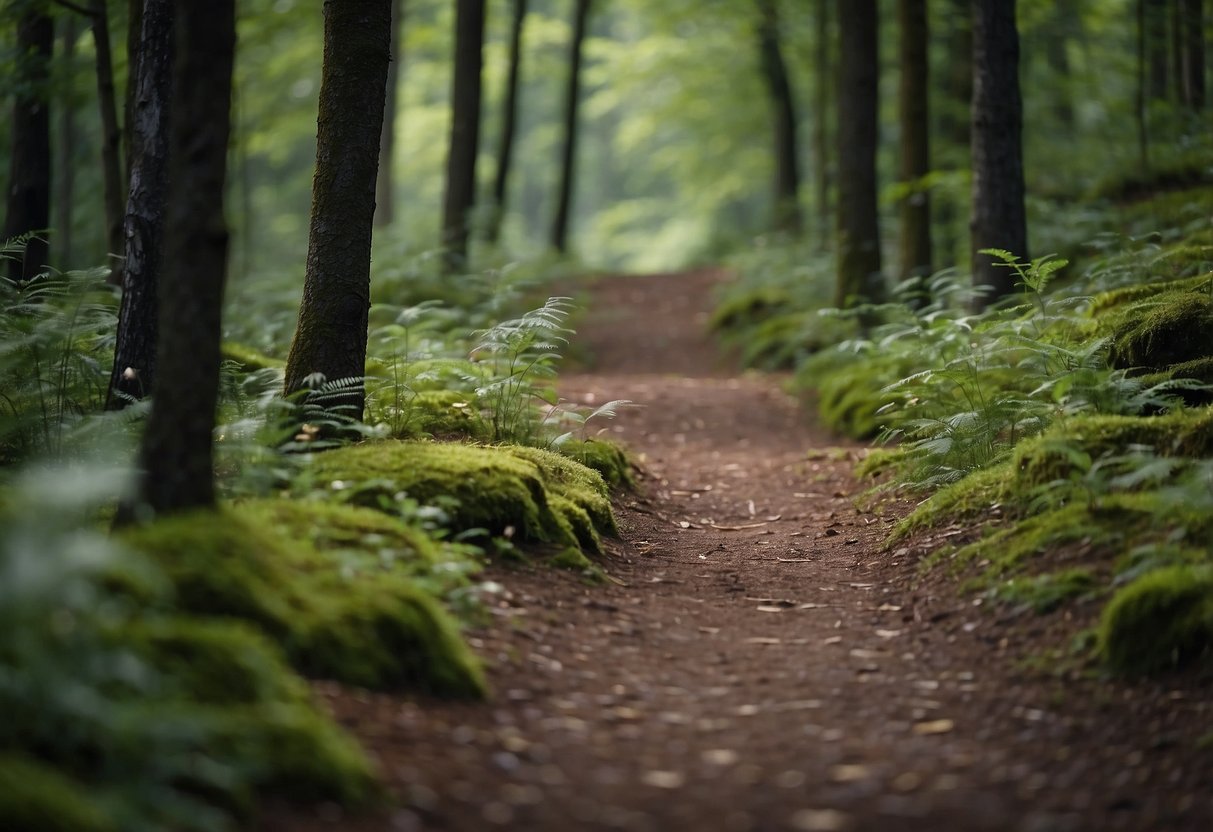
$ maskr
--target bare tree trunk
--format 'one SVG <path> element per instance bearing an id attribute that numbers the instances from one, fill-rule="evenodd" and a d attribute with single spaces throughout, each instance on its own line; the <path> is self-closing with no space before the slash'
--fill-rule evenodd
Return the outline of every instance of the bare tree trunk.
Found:
<path id="1" fill-rule="evenodd" d="M 800 177 L 799 170 L 796 111 L 791 84 L 780 46 L 778 10 L 774 0 L 758 0 L 760 18 L 759 29 L 759 44 L 762 70 L 771 100 L 774 165 L 773 199 L 774 203 L 774 228 L 798 236 L 803 229 L 803 220 L 799 203 Z"/>
<path id="2" fill-rule="evenodd" d="M 395 124 L 397 119 L 400 77 L 403 16 L 403 0 L 392 0 L 391 11 L 391 32 L 390 49 L 391 61 L 388 70 L 384 111 L 380 142 L 374 223 L 378 227 L 389 227 L 394 221 L 394 158 L 396 142 Z"/>
<path id="3" fill-rule="evenodd" d="M 1168 0 L 1146 0 L 1145 17 L 1145 26 L 1149 73 L 1149 96 L 1151 100 L 1163 101 L 1168 99 L 1169 85 L 1168 39 Z"/>
<path id="4" fill-rule="evenodd" d="M 949 32 L 947 38 L 948 68 L 943 80 L 945 89 L 940 115 L 939 130 L 947 169 L 953 171 L 969 171 L 970 124 L 969 111 L 972 101 L 973 70 L 972 65 L 972 13 L 971 0 L 950 0 L 948 11 Z M 957 265 L 959 251 L 968 235 L 967 220 L 963 206 L 964 200 L 955 189 L 949 189 L 942 199 L 937 199 L 938 215 L 940 265 L 950 268 Z"/>
<path id="5" fill-rule="evenodd" d="M 53 227 L 55 246 L 55 261 L 60 269 L 67 270 L 72 268 L 74 260 L 73 243 L 73 212 L 75 197 L 75 158 L 77 146 L 77 134 L 76 113 L 68 96 L 63 96 L 59 119 L 59 131 L 53 166 L 56 172 L 57 185 L 52 203 L 55 217 Z M 79 32 L 75 14 L 61 17 L 61 53 L 63 61 L 70 67 L 74 61 L 76 44 Z"/>
<path id="6" fill-rule="evenodd" d="M 476 163 L 479 141 L 485 7 L 484 0 L 457 0 L 452 93 L 452 115 L 443 216 L 444 267 L 449 274 L 467 268 L 470 227 L 475 200 Z"/>
<path id="7" fill-rule="evenodd" d="M 840 52 L 837 98 L 837 153 L 839 164 L 837 244 L 838 260 L 835 304 L 840 307 L 882 302 L 886 296 L 882 272 L 877 202 L 876 154 L 878 135 L 878 65 L 877 12 L 875 0 L 837 0 Z"/>
<path id="8" fill-rule="evenodd" d="M 980 250 L 996 248 L 1009 251 L 1020 259 L 1027 259 L 1028 252 L 1024 197 L 1025 190 L 1022 157 L 1022 104 L 1019 83 L 1019 41 L 1014 0 L 974 0 L 974 81 L 972 115 L 973 178 L 971 236 L 973 282 L 975 288 L 986 287 L 986 294 L 977 296 L 974 306 L 981 308 L 1011 293 L 1015 287 L 1013 270 L 995 265 L 997 261 Z"/>
<path id="9" fill-rule="evenodd" d="M 126 41 L 128 73 L 124 99 L 124 131 L 123 136 L 126 155 L 126 171 L 130 171 L 133 165 L 134 141 L 133 135 L 136 77 L 136 71 L 140 58 L 142 30 L 142 20 L 144 12 L 144 0 L 128 0 L 128 24 Z"/>
<path id="10" fill-rule="evenodd" d="M 1184 88 L 1186 105 L 1194 111 L 1202 111 L 1205 107 L 1206 91 L 1205 17 L 1203 0 L 1182 0 L 1184 9 Z"/>
<path id="11" fill-rule="evenodd" d="M 149 511 L 156 515 L 214 505 L 214 488 L 212 443 L 220 366 L 220 320 L 227 259 L 228 237 L 223 208 L 230 125 L 231 86 L 235 44 L 235 0 L 210 0 L 206 3 L 179 3 L 176 8 L 176 52 L 170 137 L 170 192 L 165 230 L 164 280 L 161 289 L 161 325 L 159 333 L 158 361 L 161 372 L 156 396 L 142 444 L 139 507 L 121 512 L 118 521 L 139 519 Z"/>
<path id="12" fill-rule="evenodd" d="M 147 0 L 139 39 L 138 64 L 132 68 L 130 186 L 125 223 L 123 286 L 113 367 L 107 398 L 107 409 L 121 409 L 133 399 L 143 398 L 154 390 L 156 378 L 159 305 L 158 298 L 162 269 L 163 243 L 169 187 L 168 172 L 174 50 L 175 0 Z"/>
<path id="13" fill-rule="evenodd" d="M 1149 140 L 1150 136 L 1149 97 L 1149 42 L 1148 9 L 1149 0 L 1137 0 L 1136 8 L 1137 16 L 1137 84 L 1135 105 L 1137 125 L 1139 158 L 1142 176 L 1148 175 L 1150 168 Z"/>
<path id="14" fill-rule="evenodd" d="M 569 73 L 567 81 L 565 103 L 565 140 L 562 153 L 557 203 L 551 237 L 552 249 L 561 254 L 566 253 L 575 171 L 580 93 L 580 83 L 583 46 L 591 4 L 591 0 L 577 0 L 576 4 L 570 49 Z"/>
<path id="15" fill-rule="evenodd" d="M 926 276 L 932 272 L 931 207 L 928 189 L 921 184 L 931 169 L 929 135 L 929 74 L 928 60 L 929 28 L 926 4 L 920 0 L 898 0 L 897 9 L 899 30 L 900 84 L 899 96 L 900 146 L 900 179 L 911 190 L 900 203 L 900 274 L 903 279 Z"/>
<path id="16" fill-rule="evenodd" d="M 37 237 L 29 239 L 23 257 L 8 263 L 9 277 L 15 281 L 29 280 L 41 272 L 49 260 L 49 247 L 46 239 L 50 218 L 50 199 L 52 184 L 52 169 L 49 108 L 50 63 L 53 51 L 54 33 L 53 19 L 40 4 L 28 4 L 18 17 L 16 39 L 17 54 L 12 121 L 12 140 L 4 232 L 5 240 L 35 232 Z"/>
<path id="17" fill-rule="evenodd" d="M 118 121 L 106 0 L 92 0 L 90 7 L 91 27 L 95 43 L 98 97 L 102 129 L 101 163 L 102 163 L 107 246 L 110 256 L 117 258 L 123 250 L 123 224 L 125 209 L 125 198 L 121 167 L 121 133 Z M 121 285 L 122 262 L 115 259 L 109 281 L 116 285 Z"/>
<path id="18" fill-rule="evenodd" d="M 499 240 L 501 227 L 507 205 L 508 180 L 512 165 L 514 140 L 517 126 L 518 94 L 523 26 L 528 10 L 528 0 L 514 0 L 509 52 L 509 61 L 502 115 L 502 123 L 498 155 L 498 163 L 494 180 L 492 212 L 486 237 L 491 244 Z"/>
<path id="19" fill-rule="evenodd" d="M 308 376 L 318 373 L 331 381 L 364 376 L 370 296 L 370 263 L 379 145 L 384 116 L 390 56 L 391 0 L 325 0 L 325 45 L 318 122 L 317 156 L 306 275 L 298 326 L 287 361 L 285 387 L 287 394 L 306 388 Z M 361 383 L 338 403 L 352 418 L 361 419 L 366 397 Z"/>
<path id="20" fill-rule="evenodd" d="M 821 241 L 826 248 L 830 244 L 833 213 L 830 202 L 831 178 L 830 173 L 830 134 L 829 115 L 831 111 L 830 92 L 833 63 L 831 59 L 832 49 L 830 3 L 823 1 L 815 4 L 814 80 L 816 97 L 813 136 L 817 222 Z"/>

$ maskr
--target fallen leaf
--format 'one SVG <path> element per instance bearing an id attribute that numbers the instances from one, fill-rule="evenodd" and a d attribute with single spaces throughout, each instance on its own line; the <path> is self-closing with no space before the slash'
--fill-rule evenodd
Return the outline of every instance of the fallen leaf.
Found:
<path id="1" fill-rule="evenodd" d="M 842 636 L 833 636 L 827 638 L 823 640 L 823 644 L 829 645 L 838 644 L 842 642 Z"/>
<path id="2" fill-rule="evenodd" d="M 752 637 L 744 640 L 744 643 L 748 644 L 763 645 L 777 645 L 782 643 L 780 638 L 766 637 Z"/>
<path id="3" fill-rule="evenodd" d="M 758 523 L 736 525 L 728 525 L 708 524 L 711 528 L 722 531 L 737 531 L 762 527 L 769 524 L 765 522 L 760 522 Z"/>
<path id="4" fill-rule="evenodd" d="M 681 772 L 671 771 L 653 770 L 645 773 L 642 777 L 642 782 L 647 785 L 664 789 L 677 789 L 682 787 L 685 782 L 685 777 Z"/>
<path id="5" fill-rule="evenodd" d="M 901 635 L 903 631 L 899 630 L 892 630 L 878 629 L 874 632 L 878 637 L 886 639 L 896 638 Z"/>
<path id="6" fill-rule="evenodd" d="M 739 759 L 738 753 L 731 749 L 710 749 L 705 751 L 700 755 L 705 763 L 718 766 L 727 766 L 735 764 Z"/>
<path id="7" fill-rule="evenodd" d="M 877 608 L 878 611 L 890 611 L 894 612 L 903 610 L 901 606 L 889 604 L 886 603 Z"/>
<path id="8" fill-rule="evenodd" d="M 913 728 L 913 733 L 921 735 L 933 735 L 951 732 L 954 728 L 954 724 L 953 720 L 947 719 L 940 719 L 931 721 L 916 723 Z"/>
<path id="9" fill-rule="evenodd" d="M 795 813 L 790 820 L 791 827 L 799 832 L 844 832 L 851 827 L 851 819 L 847 814 L 831 809 L 818 810 L 812 809 L 805 809 Z"/>
<path id="10" fill-rule="evenodd" d="M 847 783 L 867 779 L 871 776 L 870 770 L 867 766 L 856 764 L 842 764 L 833 766 L 830 770 L 830 777 L 834 782 L 841 783 Z"/>
<path id="11" fill-rule="evenodd" d="M 759 612 L 774 613 L 782 613 L 788 607 L 765 605 L 761 605 L 756 608 Z"/>

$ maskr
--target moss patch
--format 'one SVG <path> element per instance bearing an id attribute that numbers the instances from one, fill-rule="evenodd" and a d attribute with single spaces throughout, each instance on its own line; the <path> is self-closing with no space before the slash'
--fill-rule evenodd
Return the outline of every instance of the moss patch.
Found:
<path id="1" fill-rule="evenodd" d="M 631 462 L 626 453 L 621 447 L 612 442 L 599 439 L 570 440 L 560 445 L 556 450 L 561 454 L 597 472 L 608 486 L 612 488 L 622 487 L 634 489 L 635 485 Z"/>
<path id="2" fill-rule="evenodd" d="M 117 832 L 118 828 L 97 799 L 83 785 L 56 769 L 25 755 L 6 753 L 0 756 L 0 829 L 34 832 Z"/>
<path id="3" fill-rule="evenodd" d="M 1149 372 L 1166 370 L 1175 365 L 1207 357 L 1213 352 L 1213 305 L 1208 294 L 1185 293 L 1174 295 L 1139 318 L 1135 316 L 1126 320 L 1112 334 L 1109 355 L 1109 364 L 1116 368 L 1131 369 Z"/>
<path id="4" fill-rule="evenodd" d="M 381 409 L 380 417 L 392 427 L 392 437 L 400 439 L 412 439 L 436 437 L 460 437 L 486 442 L 492 435 L 491 425 L 483 417 L 475 395 L 453 390 L 440 390 L 400 391 L 398 399 L 394 388 L 388 387 L 374 393 L 369 402 L 370 410 Z"/>
<path id="5" fill-rule="evenodd" d="M 177 515 L 122 533 L 123 541 L 154 558 L 176 589 L 176 606 L 196 615 L 231 617 L 253 622 L 280 643 L 292 664 L 306 674 L 379 689 L 405 686 L 450 696 L 477 696 L 483 692 L 483 680 L 478 664 L 458 636 L 456 626 L 433 599 L 413 586 L 406 575 L 395 573 L 372 575 L 345 575 L 333 559 L 298 541 L 289 541 L 247 516 L 226 512 Z"/>
<path id="6" fill-rule="evenodd" d="M 889 538 L 890 545 L 917 531 L 938 526 L 951 521 L 988 516 L 1009 498 L 1013 480 L 1011 463 L 1006 462 L 976 471 L 936 492 L 895 526 Z"/>
<path id="7" fill-rule="evenodd" d="M 222 359 L 239 363 L 243 371 L 248 372 L 271 368 L 276 369 L 281 369 L 285 367 L 285 361 L 261 353 L 247 346 L 232 342 L 224 342 L 221 347 L 221 355 Z"/>
<path id="8" fill-rule="evenodd" d="M 1185 666 L 1197 662 L 1209 662 L 1213 654 L 1213 569 L 1180 566 L 1155 571 L 1140 578 L 1118 592 L 1103 612 L 1099 634 L 1098 649 L 1102 658 L 1111 669 L 1119 673 L 1151 673 Z"/>

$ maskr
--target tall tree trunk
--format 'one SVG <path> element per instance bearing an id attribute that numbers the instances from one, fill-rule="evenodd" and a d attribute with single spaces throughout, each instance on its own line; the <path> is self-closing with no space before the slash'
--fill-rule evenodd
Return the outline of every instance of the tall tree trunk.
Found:
<path id="1" fill-rule="evenodd" d="M 973 281 L 975 288 L 986 287 L 987 292 L 976 297 L 975 306 L 981 308 L 1011 293 L 1016 285 L 1012 270 L 995 265 L 998 261 L 980 250 L 994 248 L 1007 250 L 1020 259 L 1027 259 L 1028 253 L 1024 197 L 1025 190 L 1022 156 L 1022 104 L 1019 83 L 1019 41 L 1014 0 L 974 0 L 974 83 L 972 113 L 972 141 L 973 167 L 971 237 Z"/>
<path id="2" fill-rule="evenodd" d="M 973 70 L 972 65 L 972 11 L 971 0 L 951 0 L 948 9 L 949 32 L 947 38 L 948 65 L 944 80 L 945 94 L 940 114 L 939 129 L 947 169 L 951 171 L 969 171 L 970 122 L 969 111 L 972 101 Z M 964 201 L 959 188 L 950 188 L 943 198 L 937 199 L 939 236 L 940 266 L 951 267 L 958 265 L 958 253 L 968 236 L 967 217 L 963 209 Z"/>
<path id="3" fill-rule="evenodd" d="M 1135 104 L 1140 168 L 1143 177 L 1148 175 L 1150 168 L 1150 147 L 1149 77 L 1150 73 L 1149 56 L 1149 0 L 1137 0 L 1136 8 L 1137 20 L 1137 83 Z"/>
<path id="4" fill-rule="evenodd" d="M 475 203 L 476 161 L 479 142 L 485 8 L 484 0 L 456 0 L 456 13 L 452 92 L 452 114 L 443 215 L 444 268 L 450 274 L 468 266 L 468 246 L 473 207 Z"/>
<path id="5" fill-rule="evenodd" d="M 108 409 L 118 409 L 151 393 L 155 385 L 157 364 L 156 353 L 159 328 L 158 288 L 161 281 L 164 233 L 169 185 L 168 174 L 170 126 L 174 56 L 175 0 L 147 0 L 136 67 L 132 67 L 130 186 L 125 223 L 123 286 L 113 367 L 107 398 Z"/>
<path id="6" fill-rule="evenodd" d="M 1077 28 L 1081 26 L 1081 19 L 1076 13 L 1076 8 L 1072 4 L 1058 3 L 1054 10 L 1051 28 L 1046 35 L 1046 52 L 1048 65 L 1052 74 L 1051 85 L 1054 92 L 1053 113 L 1063 129 L 1068 131 L 1074 127 L 1075 116 L 1072 89 L 1072 70 L 1069 52 L 1069 46 Z"/>
<path id="7" fill-rule="evenodd" d="M 816 97 L 813 136 L 817 222 L 820 238 L 825 248 L 830 244 L 833 213 L 830 202 L 831 178 L 830 173 L 830 95 L 833 64 L 831 57 L 833 45 L 830 10 L 832 4 L 823 0 L 815 4 L 814 80 Z"/>
<path id="8" fill-rule="evenodd" d="M 384 111 L 380 143 L 374 219 L 375 227 L 389 227 L 394 221 L 394 158 L 396 142 L 395 126 L 398 108 L 398 89 L 400 81 L 403 16 L 403 0 L 391 0 L 391 15 L 390 64 L 388 70 Z"/>
<path id="9" fill-rule="evenodd" d="M 563 147 L 556 209 L 552 227 L 551 246 L 557 253 L 566 254 L 575 172 L 583 44 L 592 0 L 576 0 L 576 4 L 570 49 L 569 72 L 566 88 L 564 119 L 565 140 Z"/>
<path id="10" fill-rule="evenodd" d="M 1204 0 L 1182 0 L 1184 11 L 1184 70 L 1184 82 L 1185 102 L 1189 108 L 1195 111 L 1202 111 L 1205 106 L 1207 89 L 1206 81 L 1205 27 Z"/>
<path id="11" fill-rule="evenodd" d="M 125 198 L 121 167 L 121 133 L 118 121 L 106 0 L 92 0 L 90 5 L 91 25 L 95 45 L 97 85 L 102 131 L 101 161 L 102 165 L 107 247 L 110 255 L 116 259 L 123 250 L 123 225 L 125 209 Z M 110 283 L 121 285 L 122 262 L 115 259 L 110 277 Z"/>
<path id="12" fill-rule="evenodd" d="M 137 79 L 136 71 L 140 58 L 143 19 L 145 0 L 128 0 L 126 45 L 128 73 L 126 87 L 124 94 L 124 131 L 123 136 L 126 155 L 126 170 L 129 172 L 133 166 L 134 143 L 133 132 L 135 100 Z"/>
<path id="13" fill-rule="evenodd" d="M 1184 28 L 1186 10 L 1184 0 L 1170 0 L 1168 12 L 1169 22 L 1171 70 L 1170 99 L 1180 105 L 1187 105 L 1185 85 L 1186 80 L 1185 59 L 1186 38 Z"/>
<path id="14" fill-rule="evenodd" d="M 33 232 L 38 236 L 29 240 L 22 257 L 8 262 L 9 277 L 16 281 L 29 280 L 42 271 L 49 258 L 49 248 L 46 238 L 50 220 L 50 201 L 52 177 L 49 106 L 50 63 L 53 51 L 54 31 L 53 19 L 39 2 L 25 5 L 18 18 L 16 44 L 17 60 L 11 133 L 12 139 L 4 237 L 8 239 Z"/>
<path id="15" fill-rule="evenodd" d="M 73 240 L 73 211 L 75 199 L 75 158 L 77 146 L 77 134 L 76 113 L 69 96 L 63 95 L 61 99 L 58 140 L 56 144 L 53 166 L 56 172 L 56 188 L 52 204 L 54 212 L 53 228 L 55 247 L 54 259 L 60 269 L 70 270 L 74 263 Z M 76 44 L 79 33 L 76 15 L 65 15 L 60 18 L 61 30 L 61 54 L 64 63 L 70 67 L 74 62 Z"/>
<path id="16" fill-rule="evenodd" d="M 1146 42 L 1148 58 L 1149 76 L 1149 99 L 1160 101 L 1167 100 L 1169 89 L 1168 34 L 1168 8 L 1169 0 L 1146 0 L 1145 19 Z"/>
<path id="17" fill-rule="evenodd" d="M 804 227 L 799 202 L 800 178 L 798 158 L 797 123 L 795 103 L 790 81 L 780 46 L 778 10 L 774 0 L 758 0 L 760 18 L 759 27 L 759 44 L 762 70 L 771 100 L 774 165 L 773 201 L 774 205 L 774 225 L 777 230 L 799 235 Z"/>
<path id="18" fill-rule="evenodd" d="M 886 296 L 882 273 L 877 202 L 876 154 L 878 135 L 878 52 L 876 0 L 837 0 L 840 52 L 837 98 L 837 153 L 839 164 L 837 244 L 838 260 L 835 304 L 841 307 L 882 302 Z"/>
<path id="19" fill-rule="evenodd" d="M 141 479 L 138 499 L 144 511 L 125 511 L 118 520 L 137 519 L 146 510 L 159 514 L 214 505 L 212 438 L 219 381 L 221 311 L 227 261 L 228 235 L 223 209 L 229 134 L 232 74 L 235 45 L 235 0 L 176 3 L 176 47 L 170 139 L 170 190 L 167 213 L 158 354 L 159 385 L 141 447 Z"/>
<path id="20" fill-rule="evenodd" d="M 318 373 L 331 381 L 364 376 L 370 296 L 370 265 L 377 167 L 390 59 L 391 0 L 325 0 L 325 44 L 319 107 L 317 154 L 306 274 L 298 326 L 287 361 L 285 387 L 287 394 L 306 388 L 308 376 Z M 361 383 L 337 403 L 353 418 L 361 419 L 366 397 Z"/>
<path id="21" fill-rule="evenodd" d="M 492 212 L 486 237 L 490 243 L 496 243 L 500 236 L 500 231 L 507 205 L 508 180 L 512 164 L 514 142 L 517 123 L 518 96 L 523 26 L 528 10 L 528 0 L 514 0 L 510 38 L 509 59 L 505 94 L 503 99 L 502 122 L 498 154 L 498 162 L 494 180 Z"/>
<path id="22" fill-rule="evenodd" d="M 921 182 L 931 170 L 929 136 L 929 78 L 928 55 L 929 33 L 926 3 L 921 0 L 898 0 L 900 85 L 899 96 L 900 146 L 900 179 L 911 190 L 900 203 L 900 274 L 903 279 L 926 276 L 932 272 L 931 210 L 929 192 Z"/>

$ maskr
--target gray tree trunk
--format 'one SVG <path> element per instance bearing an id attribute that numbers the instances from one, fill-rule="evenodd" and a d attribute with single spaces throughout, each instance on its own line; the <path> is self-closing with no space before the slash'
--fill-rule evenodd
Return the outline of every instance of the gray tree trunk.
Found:
<path id="1" fill-rule="evenodd" d="M 392 225 L 395 216 L 394 205 L 394 158 L 396 142 L 395 124 L 397 119 L 401 63 L 403 12 L 403 0 L 392 0 L 391 13 L 392 17 L 390 49 L 391 61 L 388 71 L 384 111 L 380 142 L 374 223 L 378 228 Z"/>
<path id="2" fill-rule="evenodd" d="M 929 30 L 926 4 L 921 0 L 898 0 L 900 86 L 899 94 L 900 150 L 900 179 L 912 189 L 900 203 L 900 274 L 903 279 L 927 276 L 932 272 L 931 203 L 928 191 L 920 182 L 931 170 L 929 135 L 929 73 L 928 58 Z"/>
<path id="3" fill-rule="evenodd" d="M 452 117 L 443 212 L 442 238 L 444 250 L 444 267 L 449 274 L 467 268 L 470 227 L 475 200 L 476 164 L 479 142 L 485 9 L 484 0 L 457 0 L 452 90 Z"/>
<path id="4" fill-rule="evenodd" d="M 567 252 L 568 233 L 574 184 L 578 135 L 581 69 L 583 60 L 583 45 L 592 0 L 576 0 L 570 49 L 569 72 L 565 94 L 564 125 L 565 139 L 562 153 L 556 210 L 552 226 L 551 245 L 556 252 L 563 254 Z"/>
<path id="5" fill-rule="evenodd" d="M 799 169 L 796 108 L 790 80 L 780 45 L 778 11 L 774 0 L 759 0 L 759 45 L 762 70 L 771 100 L 774 165 L 773 199 L 774 205 L 774 225 L 777 230 L 799 235 L 803 227 L 803 219 L 799 203 L 800 177 Z"/>
<path id="6" fill-rule="evenodd" d="M 498 155 L 498 162 L 494 180 L 492 212 L 486 237 L 490 243 L 497 243 L 507 205 L 508 180 L 512 165 L 514 141 L 517 127 L 518 96 L 523 26 L 528 10 L 528 0 L 514 0 L 505 95 L 503 100 L 502 123 Z"/>

